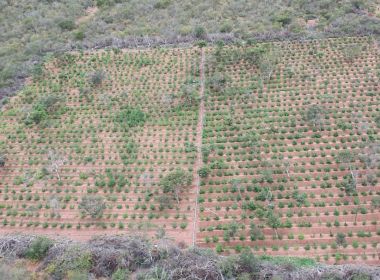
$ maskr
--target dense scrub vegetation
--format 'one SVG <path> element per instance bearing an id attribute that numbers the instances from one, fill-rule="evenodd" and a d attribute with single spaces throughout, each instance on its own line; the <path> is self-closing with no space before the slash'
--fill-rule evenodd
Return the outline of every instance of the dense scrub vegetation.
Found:
<path id="1" fill-rule="evenodd" d="M 380 273 L 380 269 L 363 266 L 334 266 L 321 265 L 310 259 L 304 258 L 269 257 L 268 256 L 258 257 L 248 250 L 234 256 L 222 257 L 215 255 L 212 251 L 198 248 L 181 249 L 165 238 L 161 239 L 154 243 L 142 237 L 130 236 L 121 236 L 95 237 L 86 243 L 74 242 L 66 239 L 54 240 L 39 236 L 15 235 L 0 237 L 0 255 L 3 259 L 0 265 L 0 279 L 57 279 L 101 279 L 124 280 L 128 279 L 151 280 L 203 279 L 208 280 L 236 279 L 240 280 L 249 279 L 253 280 L 264 279 L 272 280 L 279 279 L 290 279 L 295 280 L 308 279 L 312 280 L 327 279 L 341 280 L 345 279 L 358 280 L 366 280 L 377 279 Z M 35 271 L 27 271 L 24 264 L 27 259 L 39 262 Z"/>
<path id="2" fill-rule="evenodd" d="M 314 1 L 305 0 L 291 1 L 286 0 L 266 1 L 248 1 L 244 0 L 232 1 L 206 1 L 140 0 L 127 1 L 113 0 L 98 0 L 94 2 L 89 0 L 69 1 L 7 0 L 0 3 L 1 30 L 0 35 L 1 46 L 0 51 L 0 95 L 12 91 L 29 72 L 39 75 L 39 63 L 45 54 L 74 48 L 99 47 L 110 45 L 119 45 L 126 38 L 131 44 L 152 45 L 155 38 L 150 39 L 142 36 L 158 36 L 166 39 L 161 42 L 176 42 L 179 36 L 198 39 L 206 39 L 211 34 L 229 34 L 236 37 L 247 38 L 259 33 L 271 37 L 275 34 L 281 34 L 285 38 L 289 38 L 289 34 L 295 34 L 300 37 L 311 37 L 335 34 L 370 34 L 379 35 L 379 23 L 378 4 L 376 0 Z M 347 50 L 349 55 L 357 50 Z"/>

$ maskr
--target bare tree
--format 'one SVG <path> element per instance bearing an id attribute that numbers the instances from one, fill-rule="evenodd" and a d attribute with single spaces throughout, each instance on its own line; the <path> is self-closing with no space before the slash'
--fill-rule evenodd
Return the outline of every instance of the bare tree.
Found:
<path id="1" fill-rule="evenodd" d="M 367 169 L 371 169 L 377 167 L 380 163 L 380 143 L 371 143 L 359 156 L 361 160 L 365 165 Z"/>
<path id="2" fill-rule="evenodd" d="M 82 209 L 93 218 L 98 218 L 102 217 L 104 209 L 106 208 L 106 205 L 103 198 L 101 196 L 89 195 L 85 195 L 80 203 L 80 208 Z"/>
<path id="3" fill-rule="evenodd" d="M 144 172 L 144 173 L 140 175 L 140 181 L 145 188 L 146 191 L 149 191 L 150 190 L 152 185 L 152 181 L 151 174 L 148 172 Z"/>
<path id="4" fill-rule="evenodd" d="M 48 156 L 49 162 L 47 168 L 48 171 L 50 172 L 54 172 L 56 175 L 59 181 L 61 180 L 60 173 L 60 169 L 65 163 L 66 162 L 64 158 L 57 152 L 53 150 L 49 150 L 48 152 Z"/>
<path id="5" fill-rule="evenodd" d="M 337 157 L 337 161 L 345 166 L 349 168 L 350 173 L 351 177 L 352 180 L 347 182 L 346 188 L 346 192 L 352 192 L 356 191 L 357 181 L 357 180 L 359 173 L 354 166 L 355 158 L 354 154 L 347 150 L 347 151 L 340 152 Z"/>
<path id="6" fill-rule="evenodd" d="M 283 160 L 282 164 L 289 179 L 290 176 L 290 173 L 289 173 L 291 166 L 292 168 L 292 164 L 289 160 L 285 159 L 286 160 Z"/>
<path id="7" fill-rule="evenodd" d="M 263 80 L 268 81 L 270 80 L 277 65 L 280 57 L 279 52 L 277 49 L 270 49 L 270 50 L 261 55 L 258 61 L 258 67 L 260 71 L 260 76 Z"/>
<path id="8" fill-rule="evenodd" d="M 60 207 L 59 200 L 58 201 L 57 197 L 53 196 L 54 197 L 51 197 L 49 201 L 49 205 L 52 210 L 54 214 L 58 214 L 59 216 L 59 211 Z"/>
<path id="9" fill-rule="evenodd" d="M 305 120 L 311 124 L 315 127 L 319 127 L 319 130 L 323 124 L 323 120 L 325 115 L 325 111 L 324 108 L 320 106 L 315 104 L 308 108 L 308 109 L 305 114 Z"/>

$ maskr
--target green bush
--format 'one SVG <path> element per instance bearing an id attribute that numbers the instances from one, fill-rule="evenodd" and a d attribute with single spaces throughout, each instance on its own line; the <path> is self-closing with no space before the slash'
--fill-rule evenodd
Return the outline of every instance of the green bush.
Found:
<path id="1" fill-rule="evenodd" d="M 4 167 L 5 166 L 6 158 L 5 160 L 5 155 L 1 154 L 0 155 L 0 167 Z"/>
<path id="2" fill-rule="evenodd" d="M 165 9 L 171 4 L 171 0 L 159 0 L 154 4 L 154 8 L 159 9 Z"/>
<path id="3" fill-rule="evenodd" d="M 209 175 L 210 171 L 210 168 L 208 166 L 204 166 L 198 170 L 198 173 L 201 178 L 205 178 Z"/>
<path id="4" fill-rule="evenodd" d="M 115 116 L 114 121 L 124 127 L 133 127 L 141 125 L 143 125 L 146 119 L 146 114 L 140 110 L 136 108 L 130 108 L 128 107 L 122 110 Z"/>
<path id="5" fill-rule="evenodd" d="M 84 31 L 80 30 L 78 32 L 77 30 L 74 34 L 74 38 L 77 40 L 83 40 L 85 38 L 85 34 Z"/>
<path id="6" fill-rule="evenodd" d="M 204 39 L 206 37 L 206 33 L 207 33 L 205 28 L 201 26 L 196 26 L 194 29 L 194 36 L 199 39 Z"/>
<path id="7" fill-rule="evenodd" d="M 129 279 L 129 271 L 125 269 L 118 268 L 112 275 L 111 279 L 114 280 L 124 280 Z"/>
<path id="8" fill-rule="evenodd" d="M 75 29 L 76 26 L 74 21 L 70 20 L 62 20 L 62 21 L 58 23 L 59 27 L 64 30 L 71 30 Z"/>
<path id="9" fill-rule="evenodd" d="M 33 260 L 40 260 L 44 258 L 49 249 L 53 244 L 53 242 L 51 239 L 44 237 L 37 237 L 31 244 L 26 252 L 26 257 Z"/>

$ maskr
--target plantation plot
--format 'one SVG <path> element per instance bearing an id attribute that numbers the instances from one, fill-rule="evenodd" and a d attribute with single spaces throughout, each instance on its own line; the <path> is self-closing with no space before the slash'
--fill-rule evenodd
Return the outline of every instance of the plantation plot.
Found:
<path id="1" fill-rule="evenodd" d="M 157 50 L 148 51 L 107 51 L 66 54 L 49 60 L 41 74 L 4 108 L 1 117 L 1 144 L 6 154 L 6 163 L 0 171 L 2 221 L 1 232 L 14 231 L 26 231 L 66 235 L 70 234 L 79 238 L 87 238 L 94 234 L 137 231 L 152 234 L 159 230 L 180 241 L 190 242 L 192 237 L 189 227 L 192 223 L 195 194 L 190 182 L 178 202 L 168 194 L 162 194 L 159 183 L 165 175 L 180 168 L 183 172 L 192 172 L 196 154 L 194 144 L 196 135 L 197 111 L 199 51 L 188 49 Z"/>
<path id="2" fill-rule="evenodd" d="M 308 256 L 327 262 L 354 262 L 379 263 L 380 237 L 380 205 L 379 86 L 380 62 L 378 50 L 370 38 L 359 37 L 293 42 L 280 42 L 199 48 L 135 50 L 108 50 L 62 54 L 49 58 L 27 86 L 1 110 L 0 120 L 0 232 L 32 232 L 54 235 L 70 235 L 78 239 L 87 239 L 93 235 L 136 232 L 157 238 L 169 237 L 191 246 L 194 237 L 197 245 L 214 248 L 217 252 L 228 254 L 250 246 L 258 254 Z"/>
<path id="3" fill-rule="evenodd" d="M 311 256 L 323 261 L 333 262 L 337 261 L 379 263 L 380 233 L 379 218 L 380 170 L 379 127 L 376 121 L 380 113 L 379 76 L 380 59 L 378 51 L 369 38 L 343 38 L 318 41 L 261 44 L 242 47 L 220 47 L 216 49 L 208 49 L 207 78 L 208 85 L 205 127 L 203 133 L 204 176 L 200 196 L 200 231 L 197 242 L 203 246 L 214 247 L 220 252 L 240 251 L 245 245 L 253 248 L 258 254 Z"/>

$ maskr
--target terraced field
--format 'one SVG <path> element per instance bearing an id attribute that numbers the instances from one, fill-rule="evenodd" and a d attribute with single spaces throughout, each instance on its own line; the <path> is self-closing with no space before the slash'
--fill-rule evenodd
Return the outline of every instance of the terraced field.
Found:
<path id="1" fill-rule="evenodd" d="M 135 50 L 112 50 L 66 54 L 48 59 L 42 71 L 15 97 L 3 108 L 0 117 L 0 148 L 6 156 L 5 166 L 0 167 L 0 196 L 1 218 L 0 233 L 21 231 L 57 235 L 68 235 L 81 240 L 96 234 L 136 232 L 158 237 L 165 231 L 167 236 L 180 242 L 214 248 L 221 253 L 233 253 L 248 245 L 259 254 L 309 256 L 327 262 L 364 262 L 378 265 L 380 261 L 380 219 L 379 144 L 380 96 L 379 92 L 380 60 L 378 46 L 368 37 L 343 38 L 297 42 L 280 42 L 198 48 Z M 179 169 L 190 174 L 193 181 L 176 201 L 163 201 L 161 184 L 166 175 Z M 104 214 L 98 217 L 84 214 L 82 205 L 84 197 L 104 197 Z"/>

